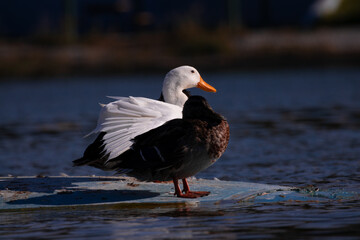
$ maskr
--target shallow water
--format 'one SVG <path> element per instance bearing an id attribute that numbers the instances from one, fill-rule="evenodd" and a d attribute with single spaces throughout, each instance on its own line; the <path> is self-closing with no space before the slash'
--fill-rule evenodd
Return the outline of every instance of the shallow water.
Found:
<path id="1" fill-rule="evenodd" d="M 228 149 L 217 163 L 195 177 L 213 179 L 234 180 L 303 187 L 311 185 L 319 189 L 360 193 L 360 69 L 335 69 L 330 70 L 298 70 L 238 73 L 203 74 L 203 78 L 219 91 L 215 94 L 192 90 L 192 94 L 200 94 L 206 97 L 215 110 L 227 117 L 231 130 L 231 137 Z M 53 238 L 62 239 L 100 238 L 105 239 L 138 238 L 149 239 L 198 238 L 229 239 L 240 238 L 333 239 L 356 239 L 360 234 L 360 206 L 357 198 L 337 201 L 265 203 L 241 203 L 224 205 L 176 206 L 152 207 L 140 209 L 108 207 L 104 209 L 61 211 L 48 210 L 17 213 L 0 213 L 0 238 L 43 239 Z M 163 76 L 152 75 L 148 76 L 124 76 L 113 78 L 51 79 L 34 82 L 17 81 L 0 83 L 0 107 L 1 111 L 0 128 L 0 176 L 15 175 L 57 175 L 61 174 L 76 175 L 113 175 L 88 167 L 72 168 L 71 160 L 80 157 L 83 151 L 93 138 L 81 138 L 95 127 L 99 109 L 98 102 L 109 102 L 105 95 L 158 97 Z"/>

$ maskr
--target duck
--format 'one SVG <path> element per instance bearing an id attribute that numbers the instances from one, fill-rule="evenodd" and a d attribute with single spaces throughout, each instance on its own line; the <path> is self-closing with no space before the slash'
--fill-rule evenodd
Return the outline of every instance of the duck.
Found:
<path id="1" fill-rule="evenodd" d="M 204 97 L 200 96 L 190 96 L 184 105 L 181 119 L 173 119 L 160 126 L 135 137 L 130 148 L 120 155 L 106 162 L 107 168 L 115 171 L 120 174 L 124 173 L 141 181 L 151 181 L 155 182 L 172 181 L 174 185 L 175 195 L 182 198 L 194 198 L 206 196 L 211 193 L 207 191 L 191 191 L 187 179 L 212 165 L 219 159 L 226 149 L 229 141 L 230 132 L 228 123 L 224 117 L 213 110 Z M 180 189 L 179 180 L 182 180 L 183 186 L 183 190 Z"/>
<path id="2" fill-rule="evenodd" d="M 159 99 L 153 99 L 142 97 L 109 97 L 116 100 L 107 104 L 100 104 L 101 108 L 96 128 L 85 137 L 94 134 L 98 134 L 94 142 L 87 147 L 82 157 L 74 161 L 74 165 L 90 165 L 103 170 L 107 170 L 107 166 L 105 163 L 111 159 L 115 158 L 129 149 L 133 144 L 131 139 L 161 125 L 170 120 L 182 117 L 182 109 L 190 94 L 186 89 L 192 88 L 196 87 L 207 92 L 216 92 L 216 89 L 204 81 L 200 74 L 194 67 L 185 65 L 173 69 L 166 74 L 164 79 L 161 93 Z"/>

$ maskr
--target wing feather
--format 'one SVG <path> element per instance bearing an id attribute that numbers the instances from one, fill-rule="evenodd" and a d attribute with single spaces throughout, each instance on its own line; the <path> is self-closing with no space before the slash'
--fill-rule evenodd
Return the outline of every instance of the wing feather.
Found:
<path id="1" fill-rule="evenodd" d="M 104 143 L 104 150 L 106 154 L 109 154 L 109 159 L 115 158 L 130 148 L 133 143 L 131 140 L 137 136 L 162 125 L 166 122 L 173 119 L 182 117 L 182 108 L 176 105 L 171 104 L 151 99 L 140 97 L 109 97 L 117 100 L 105 105 L 102 108 L 99 115 L 97 126 L 89 135 L 94 133 L 105 132 L 103 137 Z"/>

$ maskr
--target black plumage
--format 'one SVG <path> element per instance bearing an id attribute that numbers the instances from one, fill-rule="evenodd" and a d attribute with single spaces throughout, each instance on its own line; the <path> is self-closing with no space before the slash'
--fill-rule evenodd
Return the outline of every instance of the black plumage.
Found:
<path id="1" fill-rule="evenodd" d="M 87 159 L 91 159 L 90 154 L 94 154 L 93 161 L 79 160 L 74 161 L 74 165 L 81 165 L 85 164 L 108 170 L 115 170 L 143 181 L 166 181 L 173 180 L 175 187 L 175 194 L 180 197 L 196 197 L 208 195 L 210 192 L 194 192 L 190 191 L 186 178 L 194 175 L 200 171 L 205 169 L 211 165 L 222 155 L 226 148 L 229 140 L 229 127 L 227 121 L 219 114 L 213 111 L 205 99 L 200 96 L 190 96 L 184 106 L 182 119 L 175 119 L 167 122 L 161 126 L 151 130 L 134 138 L 131 148 L 119 156 L 115 158 L 108 160 L 101 166 L 96 159 L 107 158 L 100 154 L 102 146 L 100 140 L 89 146 L 84 155 Z M 185 194 L 182 193 L 178 185 L 178 178 L 183 180 Z"/>

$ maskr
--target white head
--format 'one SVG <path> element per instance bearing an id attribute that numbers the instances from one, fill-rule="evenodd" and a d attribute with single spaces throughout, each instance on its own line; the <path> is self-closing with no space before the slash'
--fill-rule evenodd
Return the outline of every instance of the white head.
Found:
<path id="1" fill-rule="evenodd" d="M 177 105 L 182 107 L 188 98 L 183 92 L 184 88 L 185 89 L 196 87 L 208 92 L 216 92 L 216 89 L 211 86 L 204 81 L 197 70 L 193 67 L 189 66 L 182 66 L 171 70 L 171 71 L 166 74 L 163 84 L 162 92 L 165 102 Z"/>

